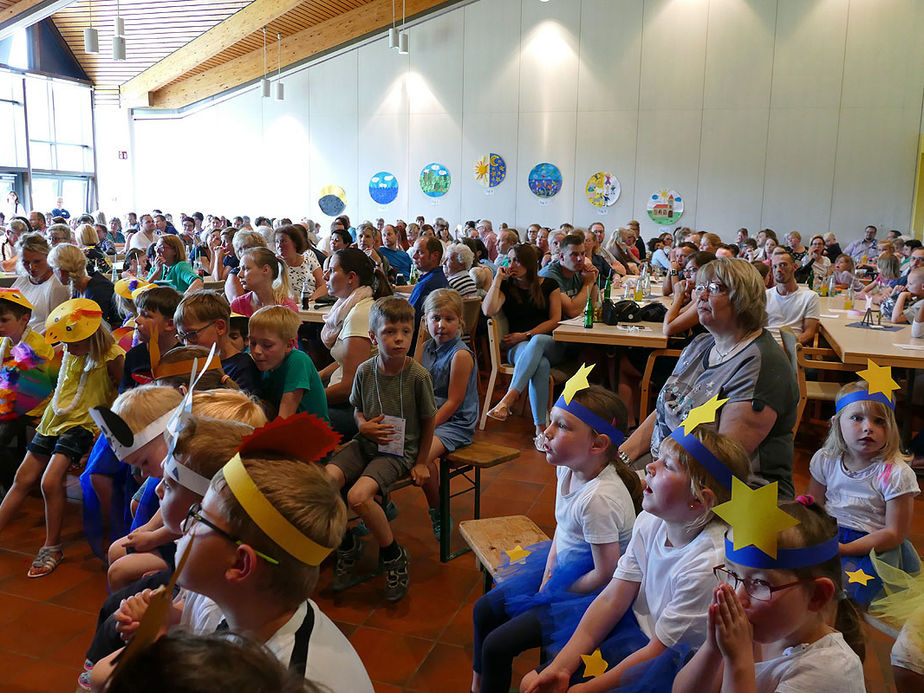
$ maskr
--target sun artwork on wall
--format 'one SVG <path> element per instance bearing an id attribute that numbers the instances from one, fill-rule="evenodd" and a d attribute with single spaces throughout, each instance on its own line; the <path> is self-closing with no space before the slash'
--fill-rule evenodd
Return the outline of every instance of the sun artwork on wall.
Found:
<path id="1" fill-rule="evenodd" d="M 482 156 L 474 163 L 474 176 L 477 183 L 482 186 L 488 188 L 493 188 L 500 184 L 505 178 L 507 170 L 505 161 L 501 155 L 495 153 L 491 153 Z"/>

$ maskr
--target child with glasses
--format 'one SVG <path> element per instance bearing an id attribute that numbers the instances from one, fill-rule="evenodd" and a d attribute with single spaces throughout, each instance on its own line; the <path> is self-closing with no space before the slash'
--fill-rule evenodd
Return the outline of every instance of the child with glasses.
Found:
<path id="1" fill-rule="evenodd" d="M 714 570 L 719 582 L 708 610 L 708 630 L 705 644 L 676 677 L 672 693 L 717 693 L 721 690 L 748 690 L 760 693 L 801 693 L 805 691 L 835 691 L 846 693 L 862 693 L 865 689 L 861 659 L 865 650 L 858 613 L 851 601 L 843 597 L 841 567 L 836 548 L 837 524 L 810 496 L 800 496 L 797 501 L 782 504 L 779 508 L 799 521 L 797 525 L 780 533 L 776 560 L 767 556 L 762 568 L 753 566 L 748 558 L 758 555 L 751 546 L 735 552 Z M 778 565 L 789 560 L 788 550 L 812 550 L 820 560 L 799 567 L 783 568 Z M 822 549 L 830 544 L 830 552 Z"/>
<path id="2" fill-rule="evenodd" d="M 680 658 L 686 649 L 700 647 L 707 636 L 704 616 L 709 604 L 714 583 L 713 567 L 723 562 L 725 524 L 714 515 L 711 508 L 730 499 L 729 487 L 708 470 L 718 466 L 731 475 L 746 479 L 750 467 L 747 455 L 739 443 L 702 425 L 690 433 L 708 453 L 713 464 L 708 467 L 685 448 L 672 434 L 661 442 L 659 458 L 647 465 L 641 512 L 635 522 L 629 545 L 620 558 L 612 579 L 587 609 L 573 634 L 546 668 L 526 674 L 519 689 L 525 693 L 563 691 L 582 681 L 579 691 L 608 691 L 627 682 L 636 666 L 659 659 L 649 670 L 654 679 L 647 679 L 648 690 L 664 690 L 679 666 L 671 661 Z M 593 678 L 592 665 L 581 659 L 586 655 L 592 660 L 602 657 L 609 669 Z"/>

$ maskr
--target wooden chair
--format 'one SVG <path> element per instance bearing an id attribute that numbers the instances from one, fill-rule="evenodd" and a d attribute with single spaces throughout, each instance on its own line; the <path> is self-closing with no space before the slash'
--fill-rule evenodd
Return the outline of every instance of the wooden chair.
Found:
<path id="1" fill-rule="evenodd" d="M 534 522 L 524 515 L 502 517 L 468 520 L 461 522 L 459 526 L 460 533 L 474 554 L 483 573 L 483 592 L 487 592 L 491 586 L 497 571 L 503 560 L 504 553 L 518 546 L 522 548 L 550 539 Z"/>
<path id="2" fill-rule="evenodd" d="M 641 385 L 639 412 L 638 421 L 640 425 L 648 415 L 648 410 L 650 399 L 650 388 L 654 365 L 656 360 L 661 357 L 679 357 L 683 350 L 666 348 L 667 349 L 655 349 L 650 352 L 642 378 Z"/>
<path id="3" fill-rule="evenodd" d="M 478 323 L 478 318 L 481 308 L 481 298 L 476 298 L 472 299 L 463 299 L 463 314 L 462 318 L 463 326 L 463 331 L 462 340 L 474 353 L 475 349 L 475 335 Z M 422 351 L 423 344 L 431 338 L 426 325 L 426 316 L 423 316 L 419 325 L 418 339 L 413 358 L 419 362 L 421 361 Z"/>
<path id="4" fill-rule="evenodd" d="M 514 366 L 505 362 L 501 353 L 501 342 L 503 335 L 507 333 L 506 324 L 506 319 L 502 320 L 503 324 L 501 326 L 501 315 L 488 319 L 487 324 L 490 364 L 491 368 L 481 415 L 479 423 L 479 430 L 484 430 L 487 418 L 487 412 L 491 409 L 492 399 L 498 375 L 502 374 L 512 378 Z M 549 401 L 548 405 L 550 409 L 554 402 L 555 375 L 550 374 Z"/>

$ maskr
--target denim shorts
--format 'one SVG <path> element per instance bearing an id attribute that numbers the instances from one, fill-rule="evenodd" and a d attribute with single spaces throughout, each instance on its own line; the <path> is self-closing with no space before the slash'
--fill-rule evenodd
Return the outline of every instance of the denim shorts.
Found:
<path id="1" fill-rule="evenodd" d="M 88 453 L 94 441 L 94 433 L 83 427 L 78 426 L 66 430 L 57 436 L 47 436 L 36 433 L 27 449 L 32 453 L 50 458 L 54 454 L 61 454 L 70 458 L 73 463 L 79 462 L 84 455 Z"/>

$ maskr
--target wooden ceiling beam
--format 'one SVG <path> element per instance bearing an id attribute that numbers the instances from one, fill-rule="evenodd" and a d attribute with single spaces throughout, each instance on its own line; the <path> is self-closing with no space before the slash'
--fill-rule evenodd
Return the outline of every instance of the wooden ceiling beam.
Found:
<path id="1" fill-rule="evenodd" d="M 75 2 L 75 0 L 22 0 L 0 11 L 0 41 L 4 40 L 20 29 L 28 27 L 45 19 L 61 9 Z"/>
<path id="2" fill-rule="evenodd" d="M 369 3 L 312 26 L 282 39 L 281 58 L 283 69 L 352 40 L 386 28 L 392 24 L 392 0 L 374 0 Z M 218 94 L 260 78 L 264 75 L 263 47 L 205 71 L 180 80 L 156 90 L 150 94 L 149 106 L 156 108 L 179 108 Z M 412 17 L 444 5 L 453 4 L 459 0 L 406 0 L 407 17 Z M 276 55 L 272 55 L 271 65 L 275 63 Z"/>
<path id="3" fill-rule="evenodd" d="M 305 0 L 256 0 L 134 77 L 121 86 L 121 93 L 125 104 L 131 107 L 150 104 L 150 93 L 166 85 L 231 46 L 242 38 L 260 29 L 301 4 Z"/>

